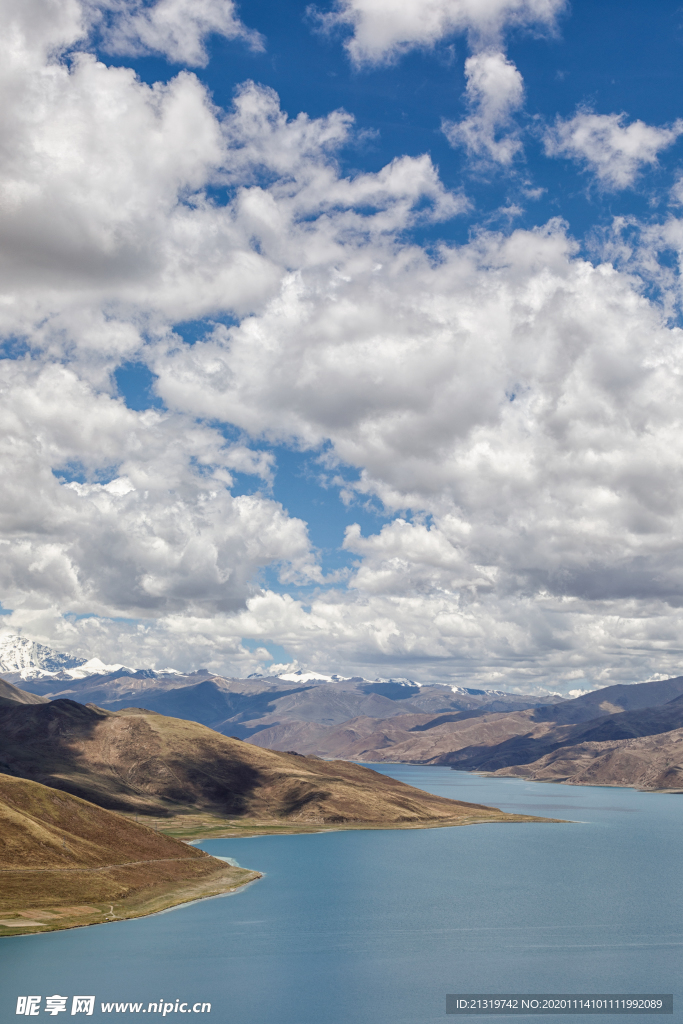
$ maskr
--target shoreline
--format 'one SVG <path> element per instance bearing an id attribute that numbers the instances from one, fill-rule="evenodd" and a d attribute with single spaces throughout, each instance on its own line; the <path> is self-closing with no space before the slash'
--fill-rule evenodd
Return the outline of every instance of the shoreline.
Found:
<path id="1" fill-rule="evenodd" d="M 541 779 L 520 775 L 499 775 L 495 772 L 490 772 L 474 769 L 462 769 L 446 764 L 436 764 L 412 761 L 365 761 L 349 759 L 353 763 L 361 764 L 366 766 L 390 764 L 426 768 L 446 768 L 450 770 L 481 777 L 507 779 L 516 779 L 520 781 L 567 785 L 580 787 L 601 788 L 625 788 L 644 793 L 683 795 L 683 788 L 667 788 L 657 789 L 642 787 L 635 783 L 583 782 L 571 782 L 564 778 L 546 779 Z"/>
<path id="2" fill-rule="evenodd" d="M 21 937 L 137 919 L 173 910 L 186 904 L 233 894 L 263 877 L 261 872 L 233 866 L 221 861 L 224 869 L 207 878 L 149 887 L 133 895 L 111 903 L 65 907 L 58 904 L 8 909 L 5 913 L 0 912 L 0 938 Z M 185 828 L 178 828 L 188 816 L 181 816 L 181 821 L 165 821 L 166 829 L 159 824 L 158 831 L 192 845 L 207 839 L 232 838 L 253 838 L 270 835 L 320 834 L 333 832 L 446 828 L 482 824 L 571 823 L 566 820 L 526 815 L 513 815 L 500 812 L 486 817 L 468 816 L 445 820 L 392 823 L 372 822 L 312 822 L 283 824 L 276 820 L 264 820 L 241 824 L 228 820 L 206 822 L 207 815 L 197 816 L 205 819 Z M 72 871 L 102 871 L 108 869 L 100 867 L 91 869 L 60 869 Z M 44 870 L 49 875 L 51 869 L 7 869 L 21 871 Z"/>
<path id="3" fill-rule="evenodd" d="M 153 916 L 200 900 L 230 895 L 262 877 L 261 873 L 209 855 L 197 859 L 195 854 L 178 857 L 118 860 L 115 850 L 112 861 L 91 866 L 48 863 L 44 866 L 29 866 L 31 859 L 0 869 L 0 880 L 5 876 L 4 897 L 0 911 L 0 938 L 32 935 Z M 142 823 L 138 812 L 111 812 L 121 823 L 119 830 L 131 823 L 164 837 L 164 844 L 171 840 L 193 846 L 201 841 L 222 838 L 250 838 L 273 835 L 319 834 L 347 831 L 419 830 L 485 824 L 567 823 L 562 819 L 526 814 L 512 814 L 493 807 L 458 803 L 444 813 L 418 816 L 413 808 L 398 809 L 381 820 L 360 820 L 333 815 L 326 818 L 319 812 L 296 818 L 229 818 L 211 811 L 197 812 L 189 806 L 179 813 L 146 816 Z M 126 852 L 129 858 L 139 852 L 136 841 Z"/>
<path id="4" fill-rule="evenodd" d="M 217 816 L 205 815 L 180 815 L 175 818 L 155 821 L 155 828 L 158 823 L 158 831 L 190 844 L 207 839 L 230 838 L 251 838 L 263 835 L 287 835 L 350 831 L 364 831 L 445 828 L 483 824 L 566 823 L 566 819 L 559 819 L 540 816 L 510 814 L 502 811 L 488 815 L 464 815 L 451 819 L 422 820 L 401 822 L 337 822 L 311 821 L 283 823 L 281 819 L 256 819 L 245 822 L 233 819 L 221 819 Z"/>
<path id="5" fill-rule="evenodd" d="M 222 862 L 223 869 L 209 877 L 149 886 L 127 897 L 105 903 L 95 903 L 66 907 L 57 903 L 23 907 L 0 912 L 0 939 L 50 933 L 82 927 L 109 924 L 151 916 L 168 911 L 189 903 L 232 894 L 262 877 L 262 873 L 250 869 L 233 867 Z M 26 917 L 26 924 L 19 922 Z"/>
<path id="6" fill-rule="evenodd" d="M 265 874 L 261 872 L 252 872 L 253 877 L 227 890 L 177 902 L 158 910 L 154 910 L 126 917 L 110 919 L 105 921 L 76 924 L 39 931 L 18 931 L 11 934 L 1 934 L 0 938 L 22 938 L 36 935 L 51 934 L 57 931 L 72 930 L 89 927 L 93 927 L 99 924 L 112 924 L 170 913 L 182 907 L 208 900 L 229 897 L 240 893 L 251 885 L 261 880 Z"/>
<path id="7" fill-rule="evenodd" d="M 636 792 L 665 795 L 683 795 L 683 789 L 655 789 L 642 787 L 635 784 L 627 784 L 603 782 L 572 782 L 566 779 L 541 779 L 520 775 L 499 775 L 495 772 L 475 771 L 463 771 L 463 774 L 469 774 L 487 778 L 510 779 L 526 782 L 532 782 L 542 784 L 548 784 L 565 785 L 586 788 L 621 788 L 630 789 Z M 437 767 L 448 767 L 446 766 L 433 766 Z"/>

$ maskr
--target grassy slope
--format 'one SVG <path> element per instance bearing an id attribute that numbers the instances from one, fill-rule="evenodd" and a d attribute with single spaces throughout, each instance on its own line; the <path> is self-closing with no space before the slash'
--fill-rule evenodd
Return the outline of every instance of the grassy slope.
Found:
<path id="1" fill-rule="evenodd" d="M 196 898 L 226 892 L 260 876 L 256 873 L 230 866 L 174 839 L 68 794 L 25 780 L 0 775 L 0 935 L 15 935 L 140 916 Z"/>

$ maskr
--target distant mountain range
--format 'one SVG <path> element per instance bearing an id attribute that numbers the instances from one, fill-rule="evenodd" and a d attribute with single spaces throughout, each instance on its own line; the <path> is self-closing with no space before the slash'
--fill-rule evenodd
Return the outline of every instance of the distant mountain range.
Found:
<path id="1" fill-rule="evenodd" d="M 17 634 L 0 635 L 0 675 L 9 682 L 30 682 L 45 681 L 50 689 L 49 681 L 87 680 L 105 677 L 113 678 L 123 677 L 168 680 L 176 676 L 179 680 L 198 676 L 212 676 L 207 670 L 201 669 L 188 675 L 171 668 L 157 670 L 129 668 L 122 664 L 106 664 L 96 657 L 87 660 L 74 655 L 58 652 L 44 645 Z M 393 699 L 403 699 L 419 694 L 423 684 L 406 678 L 379 678 L 373 681 L 358 677 L 349 677 L 336 674 L 332 675 L 301 669 L 273 676 L 263 672 L 254 673 L 248 677 L 248 681 L 269 681 L 275 679 L 304 685 L 314 683 L 363 684 Z M 512 696 L 501 691 L 465 688 L 452 684 L 430 684 L 448 689 L 455 693 L 477 696 L 493 695 Z"/>
<path id="2" fill-rule="evenodd" d="M 253 677 L 246 679 L 227 679 L 201 670 L 187 675 L 120 670 L 106 675 L 93 675 L 81 679 L 57 680 L 53 677 L 20 681 L 24 690 L 52 699 L 65 698 L 115 711 L 128 707 L 143 707 L 161 714 L 195 721 L 224 734 L 281 750 L 310 748 L 323 733 L 354 719 L 383 720 L 398 716 L 416 715 L 426 717 L 487 709 L 491 712 L 521 711 L 559 698 L 547 698 L 435 685 L 420 685 L 407 681 L 374 681 L 356 678 L 333 682 L 313 680 L 301 683 L 277 677 Z M 259 735 L 267 733 L 267 741 L 262 741 Z"/>
<path id="3" fill-rule="evenodd" d="M 147 708 L 158 713 L 197 721 L 227 735 L 246 740 L 267 729 L 285 729 L 285 733 L 273 737 L 273 747 L 281 749 L 287 728 L 307 723 L 335 726 L 359 716 L 382 719 L 394 715 L 458 712 L 486 708 L 490 711 L 519 710 L 562 699 L 556 695 L 541 697 L 463 687 L 452 684 L 423 684 L 406 678 L 381 678 L 373 680 L 298 670 L 275 676 L 258 673 L 244 679 L 229 679 L 201 669 L 184 675 L 176 670 L 132 669 L 120 664 L 106 665 L 96 657 L 87 661 L 62 654 L 20 636 L 6 636 L 0 640 L 0 672 L 6 681 L 20 684 L 25 691 L 51 698 L 67 698 L 113 710 L 134 706 Z"/>
<path id="4" fill-rule="evenodd" d="M 72 700 L 114 712 L 129 708 L 144 708 L 165 716 L 192 721 L 262 748 L 345 760 L 449 765 L 458 769 L 584 784 L 636 785 L 656 789 L 683 789 L 683 677 L 646 683 L 606 687 L 567 701 L 554 693 L 542 697 L 440 684 L 423 684 L 407 679 L 369 679 L 318 674 L 301 670 L 277 676 L 253 675 L 246 679 L 228 679 L 201 669 L 188 674 L 104 665 L 94 659 L 65 669 L 65 661 L 77 661 L 16 636 L 0 650 L 16 671 L 1 674 L 38 700 Z"/>

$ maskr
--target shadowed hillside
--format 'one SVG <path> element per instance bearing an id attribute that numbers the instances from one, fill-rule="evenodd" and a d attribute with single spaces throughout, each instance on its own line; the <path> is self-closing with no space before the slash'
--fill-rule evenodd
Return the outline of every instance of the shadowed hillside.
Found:
<path id="1" fill-rule="evenodd" d="M 419 686 L 406 682 L 369 683 L 365 680 L 311 683 L 286 690 L 281 679 L 231 680 L 205 678 L 191 686 L 176 684 L 164 692 L 155 687 L 159 679 L 134 679 L 145 698 L 159 709 L 173 707 L 180 719 L 192 721 L 205 717 L 213 730 L 224 733 L 234 730 L 251 745 L 269 750 L 369 762 L 381 761 L 447 765 L 463 770 L 491 772 L 538 763 L 560 749 L 582 747 L 584 764 L 589 744 L 655 737 L 683 727 L 683 677 L 602 688 L 575 699 L 530 705 L 523 697 L 515 703 L 511 695 Z M 144 770 L 138 757 L 135 777 L 125 765 L 116 768 L 118 780 L 126 779 L 128 790 L 116 789 L 113 764 L 100 756 L 97 777 L 89 777 L 86 789 L 79 789 L 79 764 L 70 748 L 63 770 L 53 764 L 49 781 L 98 800 L 107 806 L 160 812 L 186 800 L 169 786 L 152 785 L 153 757 Z M 225 765 L 220 780 L 203 767 L 204 783 L 184 775 L 182 786 L 198 807 L 222 807 L 219 813 L 238 816 L 266 813 L 259 805 L 260 784 L 249 786 L 247 776 L 254 767 L 248 756 L 241 758 L 240 779 L 225 777 Z M 108 700 L 108 710 L 79 704 L 67 698 L 53 700 L 48 706 L 62 709 L 49 728 L 53 755 L 63 757 L 56 738 L 68 717 L 71 740 L 122 705 L 122 687 L 132 684 L 117 677 L 101 684 L 100 694 Z M 314 810 L 315 797 L 306 797 L 309 812 L 325 821 L 329 813 L 348 820 L 358 820 L 359 807 L 345 804 L 330 809 L 339 792 L 325 795 L 325 809 Z M 649 789 L 675 765 L 661 761 L 676 756 L 676 744 L 657 743 L 657 772 L 647 773 Z M 23 766 L 37 779 L 44 770 L 42 755 L 31 769 L 31 741 L 28 732 L 21 740 Z M 641 765 L 632 760 L 633 774 L 621 759 L 618 775 L 622 785 L 641 785 Z M 20 700 L 45 701 L 5 683 L 5 709 Z M 213 799 L 209 792 L 208 775 L 219 789 L 224 783 L 234 796 Z M 279 816 L 298 813 L 286 801 L 275 812 Z M 641 759 L 647 760 L 648 742 L 641 743 Z M 93 684 L 87 680 L 74 686 L 85 690 Z M 134 716 L 135 706 L 121 713 Z M 8 757 L 13 742 L 8 732 Z M 37 716 L 45 726 L 44 711 Z M 546 760 L 542 771 L 551 771 Z M 603 762 L 603 776 L 610 775 Z M 303 803 L 297 810 L 304 817 Z"/>
<path id="2" fill-rule="evenodd" d="M 337 761 L 330 762 L 266 750 L 221 735 L 201 725 L 134 709 L 112 713 L 66 699 L 34 706 L 6 704 L 0 707 L 1 770 L 69 792 L 113 810 L 168 817 L 205 810 L 227 819 L 274 820 L 296 823 L 360 823 L 397 826 L 523 819 L 489 808 L 433 796 L 355 764 Z"/>

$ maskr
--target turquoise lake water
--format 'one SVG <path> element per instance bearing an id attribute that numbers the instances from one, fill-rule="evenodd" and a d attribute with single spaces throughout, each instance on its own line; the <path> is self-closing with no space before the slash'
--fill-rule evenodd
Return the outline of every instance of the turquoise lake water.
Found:
<path id="1" fill-rule="evenodd" d="M 442 768 L 383 764 L 384 773 L 439 795 L 498 806 L 504 810 L 575 819 L 578 824 L 498 824 L 430 830 L 346 832 L 203 842 L 203 849 L 264 872 L 265 878 L 234 895 L 203 901 L 148 918 L 50 934 L 3 939 L 0 943 L 0 1021 L 14 1021 L 17 995 L 96 995 L 95 1018 L 135 1021 L 161 1020 L 161 1014 L 101 1013 L 100 1002 L 211 1002 L 212 1012 L 196 1018 L 220 1024 L 427 1024 L 459 1020 L 445 1015 L 445 994 L 461 992 L 674 992 L 674 1015 L 662 1019 L 683 1023 L 683 796 L 639 793 L 626 789 L 575 787 L 479 777 Z M 68 1013 L 40 1020 L 86 1020 Z M 164 1019 L 178 1022 L 189 1018 L 173 1011 Z"/>

